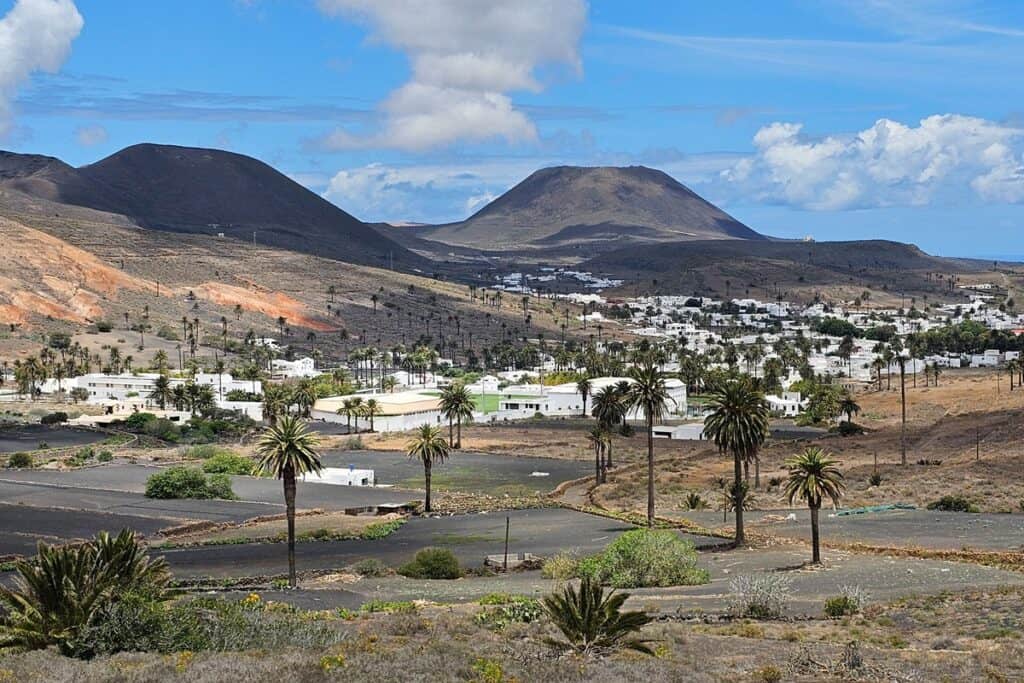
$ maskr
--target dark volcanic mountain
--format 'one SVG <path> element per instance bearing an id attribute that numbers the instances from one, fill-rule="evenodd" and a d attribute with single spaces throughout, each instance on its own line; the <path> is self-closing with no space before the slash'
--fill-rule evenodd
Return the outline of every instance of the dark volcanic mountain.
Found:
<path id="1" fill-rule="evenodd" d="M 662 171 L 643 167 L 562 167 L 540 169 L 463 222 L 416 230 L 419 236 L 449 244 L 486 249 L 546 248 L 573 245 L 603 245 L 713 239 L 765 239 L 760 235 L 699 196 Z"/>
<path id="2" fill-rule="evenodd" d="M 76 169 L 50 157 L 0 153 L 0 185 L 55 202 L 76 205 L 127 216 L 144 228 L 168 231 L 223 235 L 252 242 L 254 232 L 258 244 L 296 250 L 365 265 L 408 267 L 422 265 L 423 259 L 264 163 L 247 156 L 218 150 L 147 144 L 129 147 L 96 163 Z"/>

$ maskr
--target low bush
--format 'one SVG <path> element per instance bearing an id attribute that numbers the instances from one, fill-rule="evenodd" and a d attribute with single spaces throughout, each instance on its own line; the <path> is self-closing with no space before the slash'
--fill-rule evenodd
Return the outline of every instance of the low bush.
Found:
<path id="1" fill-rule="evenodd" d="M 388 601 L 375 599 L 361 605 L 360 611 L 368 613 L 410 613 L 418 611 L 416 605 L 410 601 Z"/>
<path id="2" fill-rule="evenodd" d="M 53 425 L 65 423 L 68 421 L 68 415 L 66 412 L 58 411 L 42 416 L 39 421 L 43 425 Z"/>
<path id="3" fill-rule="evenodd" d="M 105 450 L 100 452 L 97 456 L 97 462 L 109 462 L 113 460 L 113 455 L 109 450 Z"/>
<path id="4" fill-rule="evenodd" d="M 379 540 L 387 537 L 399 529 L 407 520 L 403 518 L 400 518 L 371 524 L 364 528 L 358 538 L 365 540 Z"/>
<path id="5" fill-rule="evenodd" d="M 866 593 L 858 586 L 843 586 L 840 590 L 840 595 L 827 599 L 824 606 L 825 615 L 830 618 L 839 618 L 845 616 L 851 616 L 860 612 L 866 604 L 868 597 Z"/>
<path id="6" fill-rule="evenodd" d="M 366 447 L 360 436 L 356 436 L 350 437 L 344 442 L 344 448 L 347 450 L 362 450 Z"/>
<path id="7" fill-rule="evenodd" d="M 708 507 L 708 503 L 696 492 L 692 492 L 687 495 L 685 501 L 685 510 L 696 511 L 705 509 Z"/>
<path id="8" fill-rule="evenodd" d="M 770 573 L 737 577 L 730 582 L 729 610 L 734 616 L 761 619 L 775 619 L 781 617 L 790 597 L 790 580 L 784 576 Z"/>
<path id="9" fill-rule="evenodd" d="M 243 456 L 233 453 L 222 453 L 213 456 L 206 460 L 202 465 L 203 472 L 210 474 L 247 475 L 253 475 L 255 465 L 252 460 Z"/>
<path id="10" fill-rule="evenodd" d="M 579 563 L 578 559 L 566 553 L 560 553 L 544 561 L 542 568 L 542 575 L 546 578 L 561 581 L 567 581 L 576 577 Z"/>
<path id="11" fill-rule="evenodd" d="M 930 503 L 926 506 L 928 510 L 939 511 L 962 512 L 976 513 L 980 510 L 964 496 L 959 494 L 946 495 L 937 500 Z"/>
<path id="12" fill-rule="evenodd" d="M 184 457 L 188 459 L 205 460 L 212 458 L 219 455 L 238 455 L 233 450 L 212 444 L 201 444 L 188 447 L 184 452 Z"/>
<path id="13" fill-rule="evenodd" d="M 368 558 L 355 563 L 351 568 L 353 572 L 361 576 L 378 577 L 388 575 L 389 569 L 384 563 L 377 559 L 373 558 Z"/>
<path id="14" fill-rule="evenodd" d="M 869 484 L 874 487 L 880 486 L 883 480 L 882 477 L 879 473 L 875 472 L 870 475 L 869 480 Z"/>
<path id="15" fill-rule="evenodd" d="M 31 454 L 24 452 L 17 452 L 9 456 L 7 465 L 9 468 L 26 469 L 34 467 L 34 460 Z"/>
<path id="16" fill-rule="evenodd" d="M 456 579 L 462 577 L 462 571 L 457 559 L 450 549 L 439 548 L 426 548 L 416 553 L 415 558 L 398 569 L 398 573 L 409 578 L 420 579 Z"/>
<path id="17" fill-rule="evenodd" d="M 147 480 L 145 494 L 148 498 L 165 499 L 209 499 L 213 498 L 234 499 L 235 496 L 231 488 L 230 479 L 224 474 L 207 475 L 197 468 L 187 467 L 173 467 L 152 475 Z"/>
<path id="18" fill-rule="evenodd" d="M 663 530 L 636 529 L 624 533 L 611 543 L 599 554 L 581 561 L 577 567 L 579 577 L 589 577 L 602 584 L 620 588 L 659 587 L 703 584 L 710 580 L 707 570 L 696 567 L 697 555 L 692 543 L 684 540 L 674 531 Z"/>
<path id="19" fill-rule="evenodd" d="M 507 596 L 498 594 L 492 594 L 492 598 L 498 595 L 504 602 L 486 602 L 482 599 L 479 603 L 492 607 L 480 612 L 475 616 L 476 622 L 488 628 L 495 630 L 500 630 L 513 623 L 531 623 L 539 620 L 544 614 L 544 608 L 538 600 L 525 596 Z"/>
<path id="20" fill-rule="evenodd" d="M 855 423 L 847 421 L 844 421 L 839 423 L 837 431 L 840 435 L 844 437 L 860 435 L 865 431 L 863 427 Z"/>
<path id="21" fill-rule="evenodd" d="M 123 421 L 126 429 L 136 432 L 140 432 L 144 430 L 149 423 L 157 419 L 156 414 L 145 412 L 136 412 Z"/>
<path id="22" fill-rule="evenodd" d="M 142 431 L 147 435 L 165 441 L 175 443 L 181 439 L 181 431 L 180 427 L 170 420 L 163 418 L 160 418 L 147 421 Z"/>

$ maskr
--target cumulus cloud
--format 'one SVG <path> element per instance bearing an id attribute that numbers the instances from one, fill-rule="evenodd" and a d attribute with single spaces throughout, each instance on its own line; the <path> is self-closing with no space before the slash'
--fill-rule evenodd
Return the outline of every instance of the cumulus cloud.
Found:
<path id="1" fill-rule="evenodd" d="M 530 162 L 486 162 L 471 166 L 434 164 L 394 166 L 377 163 L 340 171 L 331 178 L 322 196 L 364 220 L 399 222 L 405 221 L 438 222 L 461 220 L 522 179 L 535 169 Z"/>
<path id="2" fill-rule="evenodd" d="M 969 198 L 1005 202 L 1024 202 L 1024 171 L 1022 167 L 1024 129 L 979 118 L 950 114 L 927 117 L 914 126 L 882 118 L 871 127 L 851 135 L 834 135 L 813 139 L 802 134 L 802 124 L 773 123 L 760 129 L 753 138 L 755 153 L 722 172 L 720 177 L 733 197 L 768 203 L 785 204 L 813 210 L 835 210 L 920 205 Z"/>
<path id="3" fill-rule="evenodd" d="M 461 140 L 477 142 L 499 138 L 512 142 L 536 140 L 538 132 L 529 117 L 513 105 L 509 91 L 541 91 L 544 85 L 537 77 L 538 66 L 564 64 L 577 73 L 582 68 L 577 46 L 587 18 L 585 0 L 519 0 L 510 3 L 488 0 L 318 0 L 323 12 L 357 21 L 371 28 L 373 39 L 405 51 L 411 61 L 411 80 L 392 92 L 380 106 L 385 118 L 381 130 L 361 136 L 340 128 L 320 142 L 331 149 L 384 146 L 417 151 L 448 145 Z"/>
<path id="4" fill-rule="evenodd" d="M 83 146 L 94 146 L 106 142 L 109 136 L 106 128 L 100 125 L 91 125 L 87 126 L 81 126 L 76 129 L 75 133 L 75 137 L 78 143 Z"/>
<path id="5" fill-rule="evenodd" d="M 73 40 L 78 36 L 85 23 L 72 0 L 17 0 L 13 7 L 0 21 L 0 138 L 5 137 L 12 128 L 12 100 L 17 90 L 35 71 L 56 72 L 68 57 Z"/>

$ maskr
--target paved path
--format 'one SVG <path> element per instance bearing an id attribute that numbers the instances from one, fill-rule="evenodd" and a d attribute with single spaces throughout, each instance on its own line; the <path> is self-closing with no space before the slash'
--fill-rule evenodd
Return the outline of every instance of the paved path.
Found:
<path id="1" fill-rule="evenodd" d="M 447 461 L 434 467 L 435 490 L 447 489 L 500 495 L 505 490 L 514 489 L 546 493 L 564 481 L 575 479 L 591 473 L 593 465 L 587 462 L 563 459 L 543 458 L 454 451 Z M 396 484 L 418 488 L 423 486 L 423 469 L 420 463 L 397 451 L 361 451 L 327 450 L 323 457 L 325 465 L 332 467 L 346 467 L 353 464 L 356 468 L 374 468 L 378 484 Z M 547 476 L 533 476 L 540 472 Z"/>
<path id="2" fill-rule="evenodd" d="M 86 430 L 63 427 L 50 427 L 42 425 L 22 425 L 24 426 L 6 427 L 0 428 L 0 453 L 8 453 L 24 451 L 32 451 L 38 449 L 41 443 L 45 443 L 47 448 L 60 448 L 72 446 L 82 446 L 101 441 L 108 436 L 103 433 Z"/>

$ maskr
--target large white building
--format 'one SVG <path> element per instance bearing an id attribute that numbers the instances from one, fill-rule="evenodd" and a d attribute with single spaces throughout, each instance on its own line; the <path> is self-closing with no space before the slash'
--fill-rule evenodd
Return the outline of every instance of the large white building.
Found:
<path id="1" fill-rule="evenodd" d="M 499 409 L 497 417 L 502 418 L 503 414 L 540 413 L 549 416 L 565 416 L 590 414 L 593 397 L 603 389 L 621 382 L 632 383 L 631 378 L 617 377 L 604 377 L 590 379 L 590 391 L 585 401 L 574 382 L 548 387 L 537 385 L 513 385 L 503 389 L 499 398 Z M 685 415 L 687 404 L 686 384 L 675 378 L 667 378 L 665 382 L 670 398 L 665 407 L 667 414 Z M 644 417 L 640 409 L 634 407 L 626 417 L 630 420 L 640 420 Z"/>

